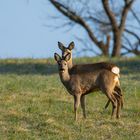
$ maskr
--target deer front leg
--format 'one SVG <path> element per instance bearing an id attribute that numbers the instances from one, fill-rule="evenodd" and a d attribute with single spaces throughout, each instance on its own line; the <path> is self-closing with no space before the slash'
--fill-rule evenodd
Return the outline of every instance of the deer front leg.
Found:
<path id="1" fill-rule="evenodd" d="M 86 117 L 85 104 L 85 95 L 82 95 L 80 99 L 81 103 L 81 107 L 83 111 L 83 115 L 85 119 Z"/>
<path id="2" fill-rule="evenodd" d="M 75 96 L 74 94 L 74 107 L 75 117 L 75 121 L 77 121 L 77 110 L 79 106 L 80 102 L 81 95 L 80 94 L 76 94 Z"/>

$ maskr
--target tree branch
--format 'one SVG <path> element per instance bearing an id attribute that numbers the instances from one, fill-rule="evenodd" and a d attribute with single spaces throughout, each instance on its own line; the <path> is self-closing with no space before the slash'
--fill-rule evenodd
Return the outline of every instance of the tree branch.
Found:
<path id="1" fill-rule="evenodd" d="M 55 7 L 55 8 L 61 12 L 61 13 L 72 21 L 75 22 L 83 27 L 87 32 L 91 40 L 103 51 L 106 49 L 104 43 L 102 41 L 98 41 L 98 40 L 95 36 L 92 30 L 83 18 L 79 15 L 74 12 L 69 8 L 65 6 L 59 2 L 55 0 L 49 0 Z"/>
<path id="2" fill-rule="evenodd" d="M 84 45 L 82 49 L 82 51 L 87 51 L 92 52 L 97 55 L 101 55 L 99 53 L 95 51 L 96 50 L 92 48 L 92 46 L 88 40 L 83 40 L 83 39 L 76 36 L 76 39 Z M 86 46 L 86 47 L 85 48 L 85 46 Z M 79 53 L 79 52 L 78 51 L 78 53 Z"/>
<path id="3" fill-rule="evenodd" d="M 137 15 L 133 9 L 130 9 L 131 12 L 137 21 L 140 26 L 140 20 Z"/>
<path id="4" fill-rule="evenodd" d="M 126 32 L 132 35 L 138 40 L 140 41 L 140 37 L 135 33 L 125 28 L 125 32 Z"/>
<path id="5" fill-rule="evenodd" d="M 130 50 L 132 49 L 127 49 L 129 48 L 124 45 L 122 45 L 122 48 L 128 51 L 126 52 L 128 53 L 132 53 L 136 55 L 140 55 L 140 50 L 134 49 Z"/>
<path id="6" fill-rule="evenodd" d="M 102 20 L 97 18 L 90 15 L 90 16 L 85 19 L 87 19 L 91 20 L 99 24 L 106 25 L 104 26 L 109 26 L 112 25 L 108 22 L 102 21 Z"/>
<path id="7" fill-rule="evenodd" d="M 105 11 L 108 16 L 113 28 L 113 30 L 116 30 L 117 32 L 118 28 L 118 27 L 116 19 L 114 14 L 111 10 L 109 6 L 109 4 L 108 0 L 102 0 L 102 4 Z"/>
<path id="8" fill-rule="evenodd" d="M 123 36 L 123 37 L 126 41 L 127 43 L 131 48 L 132 50 L 133 48 L 133 46 L 129 39 L 124 35 Z"/>
<path id="9" fill-rule="evenodd" d="M 125 0 L 123 1 L 125 1 L 125 5 L 122 12 L 121 19 L 119 27 L 121 31 L 123 31 L 125 26 L 126 18 L 130 8 L 131 8 L 132 5 L 135 0 L 132 0 L 129 2 Z"/>

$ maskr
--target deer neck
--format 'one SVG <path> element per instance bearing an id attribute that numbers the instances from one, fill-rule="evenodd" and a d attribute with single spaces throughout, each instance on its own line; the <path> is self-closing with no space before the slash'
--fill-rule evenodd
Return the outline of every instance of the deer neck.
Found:
<path id="1" fill-rule="evenodd" d="M 71 58 L 68 62 L 68 67 L 70 70 L 73 66 L 72 58 L 72 54 L 71 53 Z"/>
<path id="2" fill-rule="evenodd" d="M 64 72 L 63 73 L 59 72 L 60 78 L 63 84 L 66 84 L 68 81 L 69 83 L 70 77 L 68 70 Z"/>

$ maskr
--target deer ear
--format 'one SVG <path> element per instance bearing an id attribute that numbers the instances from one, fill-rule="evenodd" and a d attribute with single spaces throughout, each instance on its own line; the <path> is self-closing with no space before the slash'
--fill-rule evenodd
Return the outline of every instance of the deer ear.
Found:
<path id="1" fill-rule="evenodd" d="M 71 54 L 69 53 L 65 56 L 64 60 L 65 58 L 65 61 L 69 61 L 71 58 Z"/>
<path id="2" fill-rule="evenodd" d="M 54 53 L 54 58 L 57 62 L 61 60 L 61 57 L 56 53 Z"/>
<path id="3" fill-rule="evenodd" d="M 68 49 L 71 50 L 73 49 L 75 45 L 73 41 L 69 44 Z"/>
<path id="4" fill-rule="evenodd" d="M 65 47 L 64 46 L 61 42 L 58 42 L 58 46 L 60 50 L 64 51 Z"/>

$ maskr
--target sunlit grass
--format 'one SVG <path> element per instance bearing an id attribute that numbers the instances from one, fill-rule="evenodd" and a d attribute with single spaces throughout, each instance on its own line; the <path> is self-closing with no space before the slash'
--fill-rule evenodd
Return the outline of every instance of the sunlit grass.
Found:
<path id="1" fill-rule="evenodd" d="M 61 83 L 58 76 L 57 72 L 57 68 L 53 59 L 45 59 L 41 60 L 35 59 L 14 59 L 0 60 L 0 140 L 23 140 L 27 139 L 32 140 L 63 140 L 61 139 L 70 140 L 104 140 L 108 139 L 113 140 L 120 140 L 124 139 L 128 140 L 132 139 L 136 140 L 140 139 L 140 69 L 140 58 L 132 58 L 130 59 L 125 58 L 121 59 L 113 59 L 114 62 L 121 67 L 121 83 L 123 91 L 125 97 L 125 101 L 124 108 L 121 113 L 121 120 L 115 120 L 117 119 L 111 120 L 110 118 L 111 110 L 111 106 L 106 110 L 104 110 L 104 106 L 107 100 L 107 98 L 102 94 L 97 92 L 86 96 L 86 105 L 87 119 L 85 120 L 83 119 L 81 110 L 79 107 L 78 116 L 78 120 L 76 123 L 74 120 L 73 103 L 73 98 L 67 92 Z M 78 63 L 90 63 L 102 60 L 103 61 L 105 59 L 93 58 L 83 58 L 81 59 L 76 59 L 75 62 Z"/>

